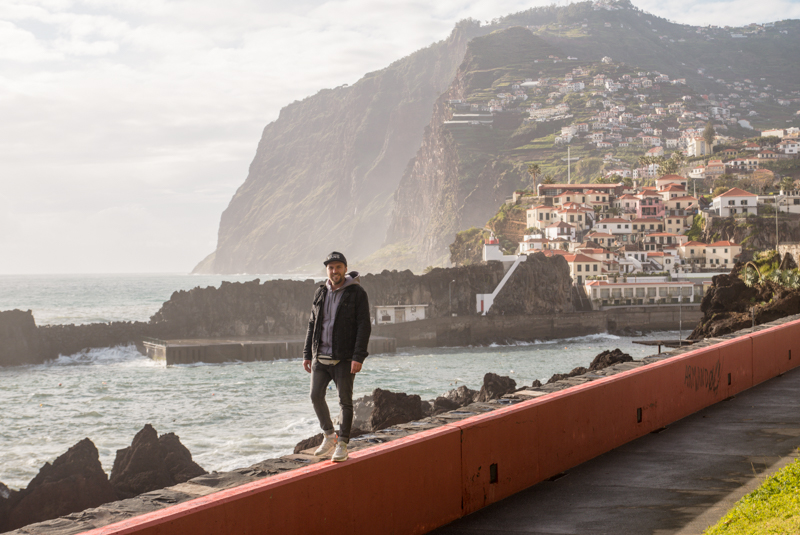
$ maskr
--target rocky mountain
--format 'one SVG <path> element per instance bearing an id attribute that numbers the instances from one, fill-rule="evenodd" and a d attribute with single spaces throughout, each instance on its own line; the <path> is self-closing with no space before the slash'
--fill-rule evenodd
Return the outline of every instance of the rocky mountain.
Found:
<path id="1" fill-rule="evenodd" d="M 221 218 L 216 250 L 194 269 L 199 273 L 282 273 L 311 264 L 317 269 L 324 250 L 344 250 L 350 258 L 364 257 L 378 249 L 384 241 L 392 207 L 392 198 L 406 166 L 419 147 L 425 127 L 429 123 L 433 104 L 450 83 L 463 58 L 468 41 L 482 31 L 477 22 L 465 21 L 457 25 L 449 37 L 394 63 L 383 70 L 367 74 L 355 84 L 325 90 L 282 109 L 278 119 L 266 126 L 246 180 L 236 193 Z"/>
<path id="2" fill-rule="evenodd" d="M 386 268 L 421 270 L 428 265 L 448 265 L 448 247 L 458 231 L 483 226 L 512 191 L 532 185 L 526 170 L 530 162 L 541 162 L 543 172 L 557 179 L 566 179 L 566 148 L 553 145 L 554 134 L 570 121 L 524 122 L 526 114 L 519 103 L 493 114 L 492 122 L 475 128 L 452 128 L 446 124 L 458 109 L 489 113 L 488 103 L 524 80 L 561 79 L 578 68 L 588 80 L 587 89 L 556 100 L 570 105 L 573 121 L 586 121 L 602 107 L 592 95 L 591 77 L 600 74 L 616 78 L 660 73 L 683 84 L 662 84 L 625 97 L 633 112 L 646 114 L 654 101 L 666 105 L 684 97 L 704 107 L 714 92 L 736 102 L 747 97 L 755 116 L 746 115 L 757 129 L 781 123 L 796 109 L 784 104 L 796 100 L 800 83 L 800 72 L 794 56 L 800 45 L 800 21 L 787 21 L 738 28 L 700 27 L 678 24 L 641 11 L 627 0 L 605 1 L 536 8 L 497 19 L 488 25 L 463 20 L 446 39 L 366 76 L 352 86 L 326 90 L 283 109 L 278 119 L 266 126 L 248 176 L 221 217 L 217 249 L 194 269 L 200 273 L 315 271 L 325 250 L 342 249 L 360 270 L 376 272 Z M 572 146 L 572 156 L 581 159 L 572 170 L 574 180 L 584 181 L 596 175 L 604 164 L 602 151 L 592 145 Z M 527 86 L 525 106 L 548 97 Z M 614 156 L 633 162 L 640 154 L 631 149 Z M 747 131 L 734 124 L 725 134 L 742 137 Z"/>

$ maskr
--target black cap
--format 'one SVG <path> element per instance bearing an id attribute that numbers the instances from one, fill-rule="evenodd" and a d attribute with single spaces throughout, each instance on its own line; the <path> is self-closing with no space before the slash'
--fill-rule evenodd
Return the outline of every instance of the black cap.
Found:
<path id="1" fill-rule="evenodd" d="M 345 257 L 342 253 L 334 251 L 329 254 L 325 260 L 324 263 L 325 266 L 332 262 L 342 262 L 347 267 L 347 262 Z"/>

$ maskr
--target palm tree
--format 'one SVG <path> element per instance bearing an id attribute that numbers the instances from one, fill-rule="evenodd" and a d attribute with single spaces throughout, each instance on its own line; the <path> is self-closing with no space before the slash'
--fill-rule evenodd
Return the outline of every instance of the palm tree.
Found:
<path id="1" fill-rule="evenodd" d="M 540 175 L 541 171 L 540 166 L 536 163 L 532 163 L 528 165 L 527 171 L 531 177 L 532 181 L 532 184 L 534 195 L 539 194 L 536 190 L 537 186 L 536 181 L 537 177 Z"/>
<path id="2" fill-rule="evenodd" d="M 554 179 L 551 175 L 547 174 L 543 177 L 542 184 L 555 184 L 555 180 Z"/>
<path id="3" fill-rule="evenodd" d="M 782 191 L 787 192 L 792 190 L 794 185 L 794 181 L 792 177 L 786 176 L 784 176 L 780 181 L 780 187 Z"/>

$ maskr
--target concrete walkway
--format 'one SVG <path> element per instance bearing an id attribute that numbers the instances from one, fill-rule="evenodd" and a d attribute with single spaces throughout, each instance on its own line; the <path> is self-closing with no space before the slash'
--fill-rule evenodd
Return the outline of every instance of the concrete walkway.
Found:
<path id="1" fill-rule="evenodd" d="M 800 372 L 798 368 L 706 409 L 572 469 L 552 480 L 546 481 L 432 532 L 437 535 L 476 534 L 590 535 L 595 534 L 631 535 L 646 534 L 698 534 L 718 521 L 737 500 L 761 484 L 765 477 L 797 458 L 800 445 Z"/>

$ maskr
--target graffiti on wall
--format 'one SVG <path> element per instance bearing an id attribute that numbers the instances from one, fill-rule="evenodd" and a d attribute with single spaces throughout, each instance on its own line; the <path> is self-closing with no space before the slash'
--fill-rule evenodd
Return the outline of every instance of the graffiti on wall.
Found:
<path id="1" fill-rule="evenodd" d="M 700 366 L 686 365 L 685 372 L 685 384 L 688 388 L 696 390 L 704 388 L 711 392 L 716 393 L 720 384 L 721 366 L 719 358 L 716 364 L 711 368 L 705 368 Z"/>

